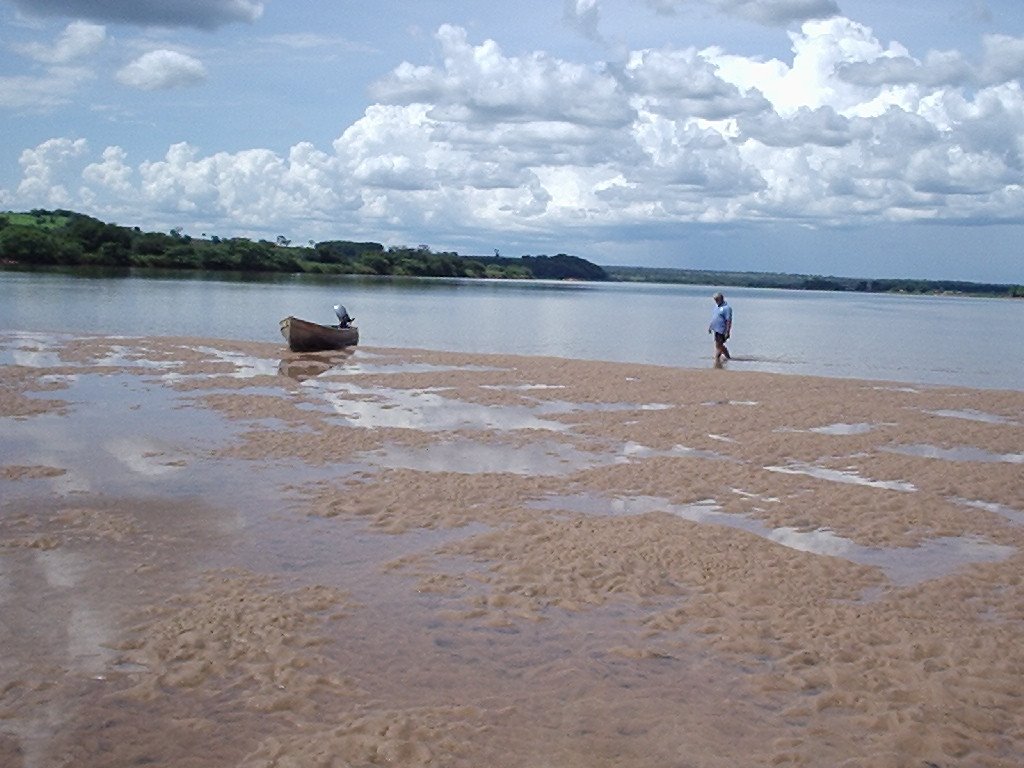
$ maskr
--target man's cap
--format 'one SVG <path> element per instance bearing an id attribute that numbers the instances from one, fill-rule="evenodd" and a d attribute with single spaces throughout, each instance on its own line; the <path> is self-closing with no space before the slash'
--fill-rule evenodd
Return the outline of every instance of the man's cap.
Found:
<path id="1" fill-rule="evenodd" d="M 717 299 L 724 298 L 724 295 L 720 292 L 716 292 L 712 297 L 713 299 Z"/>

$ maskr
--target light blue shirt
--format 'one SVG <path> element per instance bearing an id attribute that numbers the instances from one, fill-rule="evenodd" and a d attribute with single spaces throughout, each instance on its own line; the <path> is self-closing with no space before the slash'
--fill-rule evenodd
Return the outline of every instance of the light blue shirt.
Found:
<path id="1" fill-rule="evenodd" d="M 715 307 L 710 324 L 709 329 L 717 333 L 725 334 L 728 326 L 732 320 L 732 309 L 725 301 L 723 304 Z"/>

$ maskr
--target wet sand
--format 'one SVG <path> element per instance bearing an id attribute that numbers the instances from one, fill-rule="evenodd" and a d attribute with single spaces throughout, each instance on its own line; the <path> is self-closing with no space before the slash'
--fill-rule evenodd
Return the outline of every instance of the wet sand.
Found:
<path id="1" fill-rule="evenodd" d="M 12 768 L 80 766 L 551 766 L 1020 766 L 1024 750 L 1024 393 L 533 358 L 362 348 L 350 353 L 293 356 L 278 345 L 203 339 L 128 339 L 5 333 L 0 340 L 0 765 Z"/>

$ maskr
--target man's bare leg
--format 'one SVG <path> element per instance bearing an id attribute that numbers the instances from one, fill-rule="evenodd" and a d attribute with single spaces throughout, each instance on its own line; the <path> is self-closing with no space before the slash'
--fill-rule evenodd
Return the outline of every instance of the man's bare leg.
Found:
<path id="1" fill-rule="evenodd" d="M 716 365 L 720 365 L 723 357 L 727 360 L 731 359 L 730 354 L 724 343 L 716 340 L 716 346 L 715 361 Z"/>

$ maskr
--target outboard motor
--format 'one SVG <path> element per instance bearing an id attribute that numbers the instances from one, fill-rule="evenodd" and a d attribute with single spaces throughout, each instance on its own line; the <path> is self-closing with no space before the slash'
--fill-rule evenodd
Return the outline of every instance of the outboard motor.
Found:
<path id="1" fill-rule="evenodd" d="M 336 304 L 333 308 L 338 318 L 340 328 L 348 328 L 355 319 L 349 315 L 345 307 L 340 304 Z"/>

